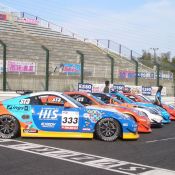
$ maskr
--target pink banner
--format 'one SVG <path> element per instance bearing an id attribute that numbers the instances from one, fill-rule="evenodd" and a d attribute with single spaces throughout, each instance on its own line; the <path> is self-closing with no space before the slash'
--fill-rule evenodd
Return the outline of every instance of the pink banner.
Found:
<path id="1" fill-rule="evenodd" d="M 37 25 L 39 22 L 38 20 L 27 18 L 18 18 L 17 21 L 19 22 L 26 23 L 33 24 Z"/>
<path id="2" fill-rule="evenodd" d="M 8 20 L 6 18 L 8 17 L 4 14 L 0 14 L 0 20 Z"/>
<path id="3" fill-rule="evenodd" d="M 17 73 L 15 72 L 24 73 L 35 73 L 35 63 L 31 62 L 27 62 L 15 61 L 9 61 L 8 60 L 7 65 L 8 72 Z"/>

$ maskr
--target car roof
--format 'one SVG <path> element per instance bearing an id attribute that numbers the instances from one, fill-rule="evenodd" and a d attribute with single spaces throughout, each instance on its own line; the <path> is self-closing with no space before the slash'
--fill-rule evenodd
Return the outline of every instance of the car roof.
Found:
<path id="1" fill-rule="evenodd" d="M 91 94 L 87 92 L 75 91 L 71 91 L 73 92 L 63 92 L 66 94 L 81 94 L 86 95 Z"/>
<path id="2" fill-rule="evenodd" d="M 63 93 L 62 92 L 50 91 L 41 91 L 43 92 L 39 92 L 31 93 L 30 96 L 34 96 L 43 95 L 62 95 Z"/>

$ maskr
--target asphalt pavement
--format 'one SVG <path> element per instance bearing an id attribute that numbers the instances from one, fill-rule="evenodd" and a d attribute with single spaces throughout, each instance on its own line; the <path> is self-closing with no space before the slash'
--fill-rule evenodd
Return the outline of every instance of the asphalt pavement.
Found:
<path id="1" fill-rule="evenodd" d="M 156 128 L 149 134 L 140 134 L 140 138 L 136 141 L 117 140 L 116 142 L 106 142 L 93 139 L 63 139 L 29 138 L 20 138 L 4 141 L 0 140 L 0 175 L 29 175 L 33 174 L 40 175 L 97 175 L 130 174 L 148 174 L 155 169 L 157 173 L 160 167 L 160 174 L 175 174 L 175 122 L 171 122 L 171 124 L 167 124 L 162 128 Z M 167 170 L 162 171 L 162 168 Z"/>

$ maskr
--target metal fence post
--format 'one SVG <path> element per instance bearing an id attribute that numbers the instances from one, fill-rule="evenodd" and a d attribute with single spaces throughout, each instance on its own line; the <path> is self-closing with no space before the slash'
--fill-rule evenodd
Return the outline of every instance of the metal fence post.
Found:
<path id="1" fill-rule="evenodd" d="M 48 50 L 45 46 L 41 46 L 44 51 L 45 49 L 46 53 L 46 68 L 45 81 L 45 90 L 48 91 L 49 89 L 49 56 L 50 58 L 49 53 L 49 48 Z"/>
<path id="2" fill-rule="evenodd" d="M 110 40 L 108 40 L 108 50 L 110 47 Z"/>
<path id="3" fill-rule="evenodd" d="M 0 44 L 2 45 L 3 49 L 3 91 L 6 91 L 6 44 L 2 41 L 0 39 Z"/>
<path id="4" fill-rule="evenodd" d="M 76 53 L 80 55 L 81 68 L 81 72 L 80 83 L 84 83 L 84 54 L 80 51 L 77 50 L 76 52 L 78 52 Z"/>
<path id="5" fill-rule="evenodd" d="M 121 56 L 122 48 L 121 44 L 119 44 L 119 45 L 119 53 Z"/>
<path id="6" fill-rule="evenodd" d="M 133 57 L 133 51 L 131 49 L 131 59 L 135 64 L 135 74 L 136 72 L 135 79 L 135 85 L 138 86 L 138 70 L 139 64 L 138 66 L 138 61 L 136 61 Z"/>
<path id="7" fill-rule="evenodd" d="M 156 84 L 158 88 L 159 85 L 159 76 L 160 70 L 160 66 L 157 62 L 156 64 L 157 72 L 157 79 Z"/>
<path id="8" fill-rule="evenodd" d="M 111 84 L 113 84 L 114 80 L 114 59 L 115 58 L 111 57 L 108 53 L 107 56 L 111 61 Z"/>

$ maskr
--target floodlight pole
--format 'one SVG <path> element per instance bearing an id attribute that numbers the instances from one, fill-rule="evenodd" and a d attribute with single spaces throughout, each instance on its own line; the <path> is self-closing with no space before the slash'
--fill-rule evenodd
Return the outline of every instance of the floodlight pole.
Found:
<path id="1" fill-rule="evenodd" d="M 160 48 L 150 48 L 153 50 L 154 54 L 154 64 L 156 65 L 157 77 L 156 81 L 157 79 L 156 84 L 158 88 L 159 85 L 159 76 L 160 70 L 160 66 L 157 62 L 157 58 L 156 51 Z"/>

